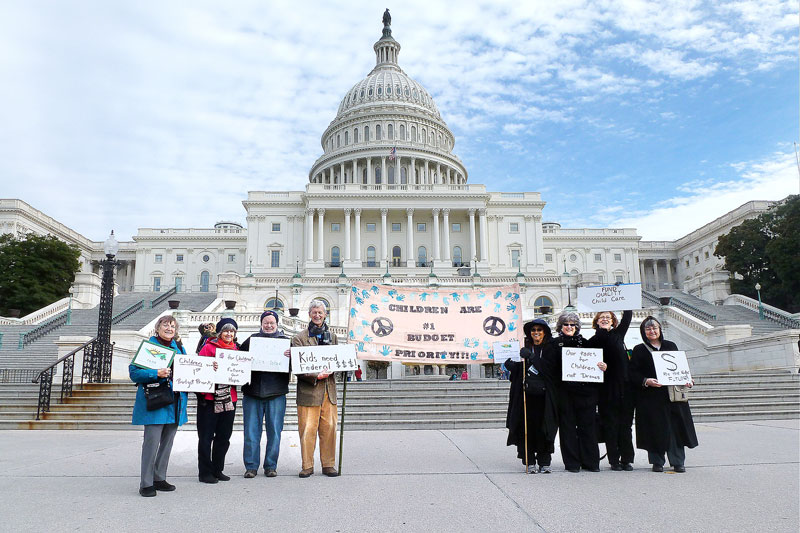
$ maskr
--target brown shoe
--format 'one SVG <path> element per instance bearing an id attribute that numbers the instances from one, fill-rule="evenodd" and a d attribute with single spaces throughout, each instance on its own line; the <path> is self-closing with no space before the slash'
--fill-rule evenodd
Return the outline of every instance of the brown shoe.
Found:
<path id="1" fill-rule="evenodd" d="M 302 469 L 299 473 L 299 477 L 302 478 L 307 478 L 313 475 L 314 471 L 313 466 L 312 468 L 306 469 Z"/>
<path id="2" fill-rule="evenodd" d="M 278 476 L 276 470 L 272 469 L 265 469 L 264 471 L 264 475 L 269 478 Z"/>
<path id="3" fill-rule="evenodd" d="M 323 467 L 322 472 L 325 475 L 329 477 L 335 477 L 339 476 L 339 474 L 338 470 L 332 467 Z"/>

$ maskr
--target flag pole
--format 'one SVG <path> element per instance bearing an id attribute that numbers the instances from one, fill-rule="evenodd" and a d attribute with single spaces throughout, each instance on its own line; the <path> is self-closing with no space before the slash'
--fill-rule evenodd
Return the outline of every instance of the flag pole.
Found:
<path id="1" fill-rule="evenodd" d="M 342 407 L 340 425 L 339 453 L 338 464 L 338 470 L 340 476 L 342 473 L 342 465 L 343 445 L 344 423 L 345 415 L 346 397 L 347 375 L 346 371 L 343 376 L 344 377 L 342 399 Z"/>

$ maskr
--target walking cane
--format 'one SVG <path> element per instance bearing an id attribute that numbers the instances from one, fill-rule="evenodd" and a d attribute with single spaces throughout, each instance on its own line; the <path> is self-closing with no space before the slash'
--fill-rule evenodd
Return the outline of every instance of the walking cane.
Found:
<path id="1" fill-rule="evenodd" d="M 343 439 L 345 414 L 346 396 L 347 374 L 346 371 L 344 374 L 343 386 L 342 401 L 342 408 L 340 426 L 339 456 L 338 461 L 338 470 L 340 476 L 342 472 Z"/>
<path id="2" fill-rule="evenodd" d="M 527 363 L 524 357 L 522 357 L 522 367 L 523 371 L 522 388 L 524 420 L 524 434 L 525 456 L 526 474 L 529 474 L 528 443 L 527 414 L 527 407 L 525 385 L 525 380 L 527 372 Z"/>

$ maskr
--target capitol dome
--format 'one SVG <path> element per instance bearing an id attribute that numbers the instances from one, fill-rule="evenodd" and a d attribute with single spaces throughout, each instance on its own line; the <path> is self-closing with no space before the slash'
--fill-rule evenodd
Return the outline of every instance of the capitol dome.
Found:
<path id="1" fill-rule="evenodd" d="M 455 140 L 453 135 L 442 118 L 433 99 L 424 87 L 405 73 L 398 64 L 398 57 L 401 46 L 392 36 L 391 21 L 387 11 L 384 16 L 384 26 L 382 36 L 373 46 L 376 57 L 376 66 L 365 78 L 354 85 L 343 97 L 335 117 L 321 137 L 323 154 L 314 164 L 309 173 L 309 182 L 334 185 L 352 183 L 367 186 L 429 185 L 440 184 L 460 185 L 466 183 L 467 175 L 464 165 L 452 152 Z"/>

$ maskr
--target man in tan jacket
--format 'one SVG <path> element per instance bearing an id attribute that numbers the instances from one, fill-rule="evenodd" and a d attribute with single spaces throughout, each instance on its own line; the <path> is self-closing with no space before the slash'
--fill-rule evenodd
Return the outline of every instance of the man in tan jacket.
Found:
<path id="1" fill-rule="evenodd" d="M 306 478 L 314 474 L 314 454 L 316 446 L 317 434 L 319 434 L 320 456 L 323 474 L 332 477 L 338 476 L 338 471 L 335 466 L 337 410 L 337 394 L 334 374 L 329 372 L 298 374 L 297 387 L 297 396 L 298 426 L 301 446 L 302 466 L 299 477 Z M 327 311 L 325 303 L 320 300 L 313 300 L 309 306 L 309 328 L 292 337 L 291 346 L 336 345 L 338 341 L 335 334 L 331 332 L 325 322 Z"/>

